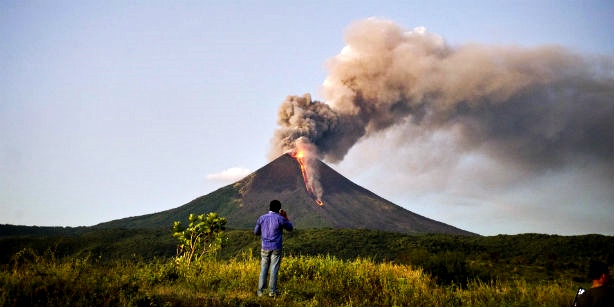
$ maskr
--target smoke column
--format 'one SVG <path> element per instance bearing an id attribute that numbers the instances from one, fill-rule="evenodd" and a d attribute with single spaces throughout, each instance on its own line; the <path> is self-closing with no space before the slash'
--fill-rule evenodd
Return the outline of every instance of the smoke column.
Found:
<path id="1" fill-rule="evenodd" d="M 427 131 L 431 131 L 456 125 L 462 128 L 460 136 L 467 147 L 485 146 L 495 155 L 534 167 L 556 166 L 582 154 L 601 159 L 611 159 L 613 155 L 614 123 L 614 65 L 609 58 L 583 57 L 555 46 L 532 48 L 484 46 L 480 45 L 448 46 L 442 38 L 421 28 L 407 31 L 390 21 L 370 18 L 351 25 L 345 33 L 346 47 L 327 63 L 330 73 L 324 82 L 323 93 L 327 103 L 312 101 L 310 95 L 288 97 L 279 107 L 278 128 L 274 135 L 270 158 L 292 149 L 296 140 L 302 136 L 316 146 L 320 157 L 330 162 L 339 162 L 356 142 L 377 132 L 407 121 Z"/>
<path id="2" fill-rule="evenodd" d="M 530 171 L 542 171 L 562 168 L 578 161 L 597 161 L 614 169 L 614 64 L 611 58 L 579 55 L 556 46 L 525 48 L 510 46 L 488 46 L 475 44 L 450 46 L 440 37 L 421 28 L 408 31 L 390 21 L 372 18 L 352 24 L 345 32 L 345 46 L 340 53 L 326 63 L 329 73 L 323 85 L 323 95 L 327 103 L 312 100 L 310 95 L 287 97 L 279 108 L 278 121 L 279 127 L 275 132 L 269 157 L 274 158 L 285 152 L 293 150 L 297 139 L 315 146 L 318 157 L 329 162 L 339 162 L 357 142 L 395 126 L 408 125 L 423 135 L 434 135 L 439 131 L 454 131 L 456 145 L 453 155 L 477 150 L 498 161 Z M 407 140 L 402 146 L 410 146 L 412 140 Z"/>

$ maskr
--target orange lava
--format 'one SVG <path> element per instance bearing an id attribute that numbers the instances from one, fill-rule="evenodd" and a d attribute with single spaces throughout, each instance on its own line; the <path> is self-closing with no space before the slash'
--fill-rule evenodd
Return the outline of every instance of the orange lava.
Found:
<path id="1" fill-rule="evenodd" d="M 297 150 L 289 154 L 298 161 L 307 192 L 308 192 L 318 206 L 322 206 L 324 205 L 323 201 L 317 198 L 314 191 L 312 187 L 309 183 L 307 168 L 305 164 L 305 156 L 303 151 L 297 149 Z"/>

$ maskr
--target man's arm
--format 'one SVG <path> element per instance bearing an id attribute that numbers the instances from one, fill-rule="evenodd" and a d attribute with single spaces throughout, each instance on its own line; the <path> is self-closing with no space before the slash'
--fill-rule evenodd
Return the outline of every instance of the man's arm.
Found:
<path id="1" fill-rule="evenodd" d="M 283 224 L 282 223 L 283 228 L 287 230 L 287 231 L 291 231 L 293 230 L 293 226 L 291 222 L 290 222 L 286 211 L 282 209 L 281 211 L 280 209 L 280 214 L 285 220 Z"/>
<path id="2" fill-rule="evenodd" d="M 260 220 L 258 220 L 255 226 L 254 230 L 254 234 L 257 235 L 261 235 L 261 229 Z"/>
<path id="3" fill-rule="evenodd" d="M 286 229 L 288 231 L 292 231 L 293 229 L 293 225 L 290 221 L 286 220 L 286 221 L 283 225 L 284 229 Z"/>

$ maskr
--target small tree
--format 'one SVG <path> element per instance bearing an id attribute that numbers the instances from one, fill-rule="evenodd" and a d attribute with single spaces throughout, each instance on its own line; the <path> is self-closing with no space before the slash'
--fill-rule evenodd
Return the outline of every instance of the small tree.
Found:
<path id="1" fill-rule="evenodd" d="M 192 262 L 207 257 L 214 257 L 222 247 L 225 227 L 227 221 L 224 217 L 220 217 L 217 213 L 211 212 L 212 213 L 198 215 L 190 214 L 188 218 L 189 224 L 185 229 L 180 221 L 173 222 L 173 237 L 177 238 L 179 242 L 177 253 L 177 261 L 186 263 L 188 266 Z"/>

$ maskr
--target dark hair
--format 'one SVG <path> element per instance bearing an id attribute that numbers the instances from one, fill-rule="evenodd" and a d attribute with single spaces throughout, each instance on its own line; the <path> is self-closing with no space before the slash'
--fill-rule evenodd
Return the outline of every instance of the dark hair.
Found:
<path id="1" fill-rule="evenodd" d="M 281 208 L 281 202 L 278 200 L 272 200 L 269 205 L 270 212 L 271 211 L 279 213 L 279 211 Z"/>
<path id="2" fill-rule="evenodd" d="M 609 275 L 609 272 L 608 267 L 605 263 L 598 261 L 591 261 L 589 265 L 589 270 L 588 277 L 592 280 L 599 279 L 602 275 L 603 274 Z"/>

